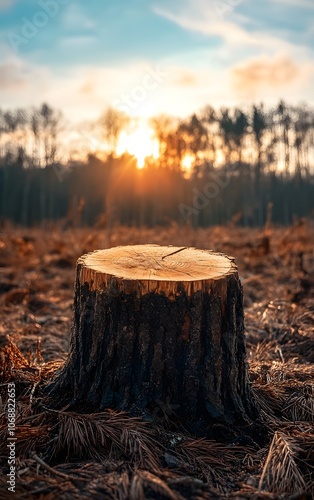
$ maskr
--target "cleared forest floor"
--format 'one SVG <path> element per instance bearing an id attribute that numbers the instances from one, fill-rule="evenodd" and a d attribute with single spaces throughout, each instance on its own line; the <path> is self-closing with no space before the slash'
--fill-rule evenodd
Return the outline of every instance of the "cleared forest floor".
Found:
<path id="1" fill-rule="evenodd" d="M 257 498 L 266 499 L 313 498 L 314 484 L 314 224 L 307 221 L 300 221 L 290 228 L 274 228 L 267 231 L 238 228 L 233 226 L 194 230 L 175 226 L 154 229 L 116 228 L 111 231 L 91 229 L 72 229 L 63 232 L 53 227 L 44 231 L 7 228 L 0 232 L 0 431 L 0 498 L 14 498 L 14 494 L 7 491 L 8 460 L 6 407 L 8 382 L 16 382 L 16 498 L 57 498 L 168 499 Z M 73 288 L 76 261 L 82 254 L 96 249 L 119 245 L 145 243 L 180 245 L 220 251 L 235 257 L 244 289 L 247 348 L 250 366 L 250 377 L 269 433 L 264 448 L 231 437 L 227 443 L 200 440 L 172 428 L 172 406 L 156 408 L 156 421 L 149 423 L 110 411 L 97 415 L 81 415 L 65 411 L 52 411 L 43 404 L 41 387 L 66 358 L 72 318 Z"/>

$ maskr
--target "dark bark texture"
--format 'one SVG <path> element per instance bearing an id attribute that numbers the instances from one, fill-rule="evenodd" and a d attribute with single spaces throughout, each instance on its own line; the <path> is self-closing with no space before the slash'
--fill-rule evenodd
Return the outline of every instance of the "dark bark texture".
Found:
<path id="1" fill-rule="evenodd" d="M 188 294 L 184 288 L 171 299 L 164 293 L 148 293 L 141 295 L 135 292 L 125 293 L 116 288 L 96 290 L 87 283 L 81 284 L 78 271 L 76 283 L 74 328 L 72 333 L 69 357 L 64 367 L 49 388 L 50 395 L 58 406 L 70 404 L 73 409 L 91 412 L 109 408 L 127 411 L 133 415 L 141 415 L 150 419 L 162 403 L 171 408 L 181 423 L 188 429 L 198 434 L 208 435 L 210 429 L 216 422 L 230 427 L 249 426 L 256 418 L 258 413 L 247 374 L 244 328 L 242 287 L 236 272 L 212 281 L 206 290 Z"/>

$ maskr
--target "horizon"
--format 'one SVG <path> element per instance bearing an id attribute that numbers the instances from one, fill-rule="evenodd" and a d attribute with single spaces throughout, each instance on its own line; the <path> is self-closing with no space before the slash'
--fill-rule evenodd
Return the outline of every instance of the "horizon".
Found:
<path id="1" fill-rule="evenodd" d="M 310 158 L 313 147 L 314 108 L 307 103 L 294 106 L 282 100 L 274 106 L 265 106 L 264 103 L 254 104 L 244 109 L 239 107 L 216 109 L 210 105 L 183 119 L 164 114 L 145 120 L 130 116 L 116 108 L 109 107 L 101 113 L 97 120 L 83 122 L 79 125 L 65 121 L 61 110 L 55 109 L 44 102 L 40 107 L 0 111 L 0 149 L 3 159 L 8 152 L 18 158 L 22 148 L 25 161 L 34 166 L 40 166 L 59 163 L 65 165 L 69 162 L 86 161 L 90 153 L 103 160 L 109 156 L 119 158 L 126 154 L 134 158 L 140 170 L 151 163 L 160 164 L 176 150 L 176 166 L 187 175 L 192 175 L 197 165 L 206 164 L 216 167 L 222 167 L 233 162 L 254 164 L 260 139 L 266 149 L 262 155 L 265 170 L 275 170 L 279 172 L 288 169 L 291 174 L 296 168 L 301 169 L 301 150 L 303 150 L 303 167 L 306 171 L 313 172 L 313 165 Z M 46 146 L 50 150 L 48 162 L 45 150 Z"/>

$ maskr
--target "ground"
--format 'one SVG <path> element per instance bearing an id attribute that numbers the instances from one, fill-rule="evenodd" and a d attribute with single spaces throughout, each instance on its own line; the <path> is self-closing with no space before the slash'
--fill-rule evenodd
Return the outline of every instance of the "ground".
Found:
<path id="1" fill-rule="evenodd" d="M 87 498 L 138 499 L 267 498 L 271 499 L 310 498 L 314 490 L 314 389 L 313 385 L 314 363 L 314 226 L 311 221 L 299 220 L 290 228 L 245 229 L 233 226 L 193 230 L 175 225 L 166 228 L 144 229 L 117 227 L 110 231 L 98 229 L 70 229 L 63 231 L 54 226 L 38 229 L 1 228 L 0 237 L 0 406 L 0 466 L 3 476 L 0 480 L 0 498 L 51 498 L 72 499 Z M 174 430 L 171 421 L 173 408 L 161 405 L 156 410 L 156 418 L 153 424 L 110 411 L 95 415 L 78 415 L 65 410 L 55 412 L 45 405 L 41 388 L 66 358 L 71 327 L 76 258 L 89 251 L 118 245 L 145 243 L 180 245 L 223 252 L 235 257 L 244 289 L 249 374 L 267 431 L 263 445 L 232 440 L 228 443 L 196 439 L 181 430 Z M 16 390 L 16 426 L 15 430 L 16 482 L 15 495 L 8 490 L 8 434 L 7 411 L 8 384 L 13 382 Z"/>

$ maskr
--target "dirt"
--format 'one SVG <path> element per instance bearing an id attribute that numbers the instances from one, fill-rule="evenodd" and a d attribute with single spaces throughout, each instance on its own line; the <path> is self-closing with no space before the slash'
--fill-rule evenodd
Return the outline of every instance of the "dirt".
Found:
<path id="1" fill-rule="evenodd" d="M 8 498 L 15 494 L 7 490 L 7 431 L 6 408 L 8 383 L 14 382 L 16 389 L 16 498 L 179 498 L 293 498 L 311 498 L 314 490 L 313 466 L 314 462 L 314 348 L 314 223 L 300 219 L 292 227 L 255 230 L 230 226 L 195 230 L 175 225 L 166 228 L 144 229 L 118 227 L 110 231 L 94 229 L 70 229 L 64 232 L 53 226 L 47 231 L 7 227 L 0 232 L 0 337 L 1 425 L 0 465 L 3 475 L 0 484 L 0 498 Z M 83 254 L 96 249 L 119 245 L 147 243 L 181 245 L 222 252 L 235 257 L 244 289 L 248 360 L 253 388 L 262 410 L 262 417 L 268 430 L 267 443 L 262 448 L 253 444 L 237 442 L 224 444 L 206 440 L 198 440 L 182 431 L 176 432 L 171 424 L 171 411 L 161 407 L 157 412 L 158 418 L 153 425 L 110 411 L 93 416 L 51 411 L 44 404 L 41 388 L 66 358 L 71 328 L 75 269 L 76 260 Z"/>

